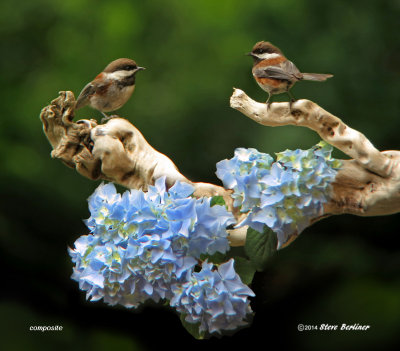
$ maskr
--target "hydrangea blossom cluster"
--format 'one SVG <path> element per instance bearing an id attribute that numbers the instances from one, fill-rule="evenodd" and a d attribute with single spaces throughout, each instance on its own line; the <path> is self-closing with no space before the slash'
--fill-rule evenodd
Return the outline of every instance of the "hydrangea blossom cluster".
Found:
<path id="1" fill-rule="evenodd" d="M 233 262 L 227 266 L 221 265 L 218 270 L 212 270 L 212 263 L 206 263 L 198 274 L 200 254 L 212 255 L 217 252 L 224 253 L 229 249 L 226 227 L 234 222 L 234 217 L 222 206 L 211 206 L 211 198 L 196 199 L 190 196 L 195 189 L 190 184 L 178 182 L 167 191 L 165 185 L 165 177 L 161 177 L 147 192 L 136 190 L 127 191 L 121 196 L 116 190 L 113 184 L 100 185 L 89 199 L 90 218 L 85 222 L 91 233 L 80 237 L 75 243 L 75 248 L 69 251 L 75 265 L 72 278 L 79 282 L 80 289 L 87 291 L 87 297 L 94 301 L 102 299 L 111 305 L 120 304 L 126 307 L 135 307 L 149 299 L 156 301 L 163 299 L 170 300 L 172 305 L 179 311 L 184 311 L 192 323 L 201 322 L 203 329 L 212 332 L 231 328 L 242 324 L 245 315 L 251 311 L 247 297 L 252 295 L 251 290 L 242 283 L 233 269 Z M 196 281 L 203 287 L 206 279 L 208 283 L 207 288 L 196 289 L 188 287 Z M 211 297 L 211 291 L 220 297 L 213 302 L 203 302 L 207 297 Z M 211 316 L 216 319 L 213 322 L 209 320 Z"/>
<path id="2" fill-rule="evenodd" d="M 237 148 L 232 159 L 220 161 L 217 165 L 217 176 L 222 180 L 225 187 L 233 190 L 234 206 L 240 207 L 242 212 L 247 212 L 248 216 L 238 226 L 248 225 L 261 233 L 265 224 L 278 234 L 278 247 L 285 243 L 290 235 L 295 232 L 300 233 L 309 223 L 310 219 L 319 215 L 327 199 L 326 195 L 328 186 L 334 179 L 340 165 L 339 161 L 331 158 L 332 148 L 325 142 L 321 142 L 309 150 L 287 150 L 278 154 L 275 162 L 270 155 L 261 153 L 254 149 Z"/>
<path id="3" fill-rule="evenodd" d="M 213 332 L 223 330 L 233 330 L 241 326 L 246 325 L 245 319 L 251 311 L 249 304 L 248 297 L 254 295 L 253 291 L 247 286 L 243 284 L 234 269 L 234 259 L 231 260 L 219 266 L 218 270 L 213 270 L 213 264 L 204 261 L 200 272 L 196 272 L 189 274 L 184 284 L 177 284 L 173 286 L 174 297 L 171 301 L 171 306 L 176 307 L 177 311 L 185 315 L 187 323 L 200 323 L 199 328 L 200 332 L 205 331 Z"/>

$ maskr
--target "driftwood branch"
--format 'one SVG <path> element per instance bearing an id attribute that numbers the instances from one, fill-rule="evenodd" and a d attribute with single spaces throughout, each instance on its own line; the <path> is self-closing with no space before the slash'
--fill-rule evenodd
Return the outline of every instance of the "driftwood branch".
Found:
<path id="1" fill-rule="evenodd" d="M 232 208 L 231 192 L 220 186 L 206 183 L 192 182 L 182 175 L 170 159 L 150 146 L 138 129 L 125 119 L 121 118 L 112 118 L 105 124 L 98 125 L 95 120 L 81 120 L 73 122 L 76 101 L 73 92 L 60 92 L 59 97 L 52 101 L 50 105 L 42 109 L 40 117 L 43 124 L 44 131 L 53 149 L 50 156 L 61 160 L 70 167 L 74 168 L 82 175 L 93 180 L 101 179 L 114 182 L 128 188 L 147 190 L 148 185 L 154 184 L 155 180 L 162 176 L 166 176 L 167 186 L 172 186 L 177 180 L 190 183 L 195 187 L 194 195 L 198 197 L 207 196 L 223 196 L 228 205 Z"/>
<path id="2" fill-rule="evenodd" d="M 316 104 L 308 100 L 299 100 L 291 104 L 291 109 L 288 103 L 276 103 L 269 105 L 268 110 L 266 104 L 257 102 L 248 97 L 241 89 L 235 89 L 230 101 L 231 107 L 241 112 L 258 123 L 267 126 L 272 127 L 288 125 L 293 125 L 307 127 L 317 132 L 323 140 L 334 146 L 358 162 L 364 168 L 383 177 L 388 177 L 391 173 L 393 165 L 393 160 L 385 154 L 378 151 L 366 137 L 361 133 L 347 126 L 342 120 L 326 111 Z"/>
<path id="3" fill-rule="evenodd" d="M 122 118 L 114 118 L 99 126 L 95 120 L 81 120 L 73 123 L 75 98 L 72 92 L 61 92 L 59 97 L 41 111 L 41 118 L 45 133 L 53 148 L 51 156 L 61 160 L 70 167 L 74 168 L 82 175 L 93 180 L 102 179 L 115 182 L 126 187 L 146 190 L 159 176 L 165 176 L 168 187 L 178 180 L 190 183 L 195 187 L 195 197 L 222 195 L 229 208 L 239 220 L 245 214 L 241 214 L 232 206 L 231 191 L 213 184 L 192 182 L 182 175 L 171 160 L 151 147 L 140 132 L 129 122 Z M 354 159 L 344 160 L 329 194 L 330 201 L 324 205 L 324 214 L 315 221 L 331 215 L 347 213 L 363 216 L 387 215 L 400 212 L 400 151 L 379 152 L 363 134 L 349 127 L 341 120 L 309 100 L 300 100 L 293 103 L 290 108 L 289 103 L 272 103 L 268 107 L 249 98 L 243 91 L 236 89 L 231 98 L 231 107 L 238 110 L 255 121 L 266 126 L 294 125 L 307 127 L 317 132 L 324 140 L 341 150 Z M 230 231 L 232 246 L 244 245 L 246 234 L 245 227 Z M 298 236 L 296 232 L 283 247 L 286 246 Z"/>

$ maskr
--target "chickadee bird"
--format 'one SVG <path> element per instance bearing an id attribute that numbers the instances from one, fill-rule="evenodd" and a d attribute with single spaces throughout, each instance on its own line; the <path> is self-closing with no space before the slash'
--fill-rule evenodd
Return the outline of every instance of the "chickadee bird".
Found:
<path id="1" fill-rule="evenodd" d="M 76 110 L 87 105 L 99 111 L 107 118 L 110 118 L 104 113 L 107 112 L 117 110 L 123 106 L 131 96 L 135 88 L 135 76 L 138 71 L 146 69 L 143 67 L 139 67 L 134 60 L 126 58 L 119 58 L 106 66 L 105 69 L 83 88 L 77 99 L 76 106 Z"/>
<path id="2" fill-rule="evenodd" d="M 334 75 L 330 74 L 306 73 L 301 73 L 297 67 L 283 55 L 280 49 L 270 43 L 270 42 L 261 41 L 255 44 L 251 52 L 246 54 L 253 57 L 254 61 L 252 73 L 256 81 L 261 88 L 268 93 L 268 98 L 265 104 L 269 104 L 270 97 L 274 94 L 278 94 L 286 92 L 289 96 L 292 103 L 294 100 L 293 96 L 289 91 L 297 81 L 301 80 L 318 81 L 324 81 Z"/>

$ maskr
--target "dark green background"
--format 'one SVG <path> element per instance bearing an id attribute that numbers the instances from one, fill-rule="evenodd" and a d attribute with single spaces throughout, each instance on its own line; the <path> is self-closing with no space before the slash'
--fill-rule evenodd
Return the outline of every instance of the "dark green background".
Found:
<path id="1" fill-rule="evenodd" d="M 228 106 L 233 87 L 241 88 L 257 101 L 265 101 L 266 95 L 254 82 L 251 75 L 251 58 L 244 56 L 256 41 L 269 40 L 277 45 L 304 72 L 334 73 L 335 77 L 324 83 L 300 82 L 292 91 L 297 98 L 309 98 L 368 136 L 379 149 L 400 149 L 399 132 L 400 45 L 399 28 L 400 2 L 396 0 L 331 1 L 311 0 L 247 0 L 160 1 L 39 0 L 25 1 L 3 0 L 0 4 L 0 80 L 1 84 L 0 155 L 1 206 L 0 213 L 0 261 L 1 265 L 0 340 L 3 350 L 93 350 L 122 349 L 153 350 L 161 347 L 175 349 L 238 349 L 243 347 L 267 349 L 318 350 L 391 349 L 399 342 L 400 318 L 400 251 L 397 245 L 400 216 L 362 218 L 346 215 L 327 219 L 306 230 L 298 240 L 275 256 L 266 272 L 257 274 L 253 288 L 258 296 L 251 302 L 256 314 L 252 327 L 240 331 L 233 336 L 201 342 L 193 340 L 180 325 L 178 316 L 164 308 L 149 306 L 138 312 L 86 302 L 84 294 L 70 278 L 72 267 L 66 248 L 87 231 L 81 220 L 89 216 L 86 200 L 99 183 L 84 178 L 50 157 L 50 147 L 42 131 L 38 113 L 62 90 L 71 90 L 76 93 L 112 60 L 121 57 L 130 57 L 149 69 L 138 74 L 136 90 L 132 98 L 118 113 L 125 116 L 139 128 L 151 145 L 171 158 L 185 175 L 196 181 L 219 182 L 214 173 L 216 161 L 232 157 L 235 147 L 252 147 L 271 153 L 290 148 L 309 148 L 320 140 L 311 130 L 293 127 L 269 128 L 261 127 Z M 297 323 L 310 325 L 352 323 L 371 325 L 368 332 L 297 332 Z M 29 332 L 30 325 L 63 325 L 63 332 Z M 98 112 L 85 108 L 78 112 L 77 118 L 101 118 Z M 284 95 L 274 97 L 275 101 L 288 99 Z"/>

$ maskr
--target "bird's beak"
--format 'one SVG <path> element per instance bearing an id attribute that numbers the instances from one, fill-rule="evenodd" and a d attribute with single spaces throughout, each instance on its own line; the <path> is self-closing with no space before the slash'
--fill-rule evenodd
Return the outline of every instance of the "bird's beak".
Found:
<path id="1" fill-rule="evenodd" d="M 245 53 L 246 56 L 254 56 L 252 52 L 247 52 L 249 53 Z"/>
<path id="2" fill-rule="evenodd" d="M 136 69 L 136 71 L 144 70 L 147 68 L 143 67 L 139 67 L 139 65 Z"/>

